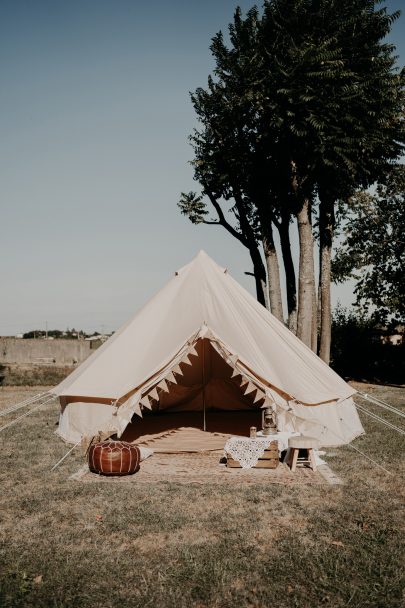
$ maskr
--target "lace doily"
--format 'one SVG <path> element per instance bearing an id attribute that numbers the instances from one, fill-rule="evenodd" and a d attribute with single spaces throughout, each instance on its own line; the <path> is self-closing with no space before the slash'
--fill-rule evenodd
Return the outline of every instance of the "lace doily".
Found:
<path id="1" fill-rule="evenodd" d="M 231 456 L 235 460 L 239 461 L 242 468 L 251 468 L 255 466 L 259 458 L 263 455 L 271 440 L 267 437 L 258 437 L 254 438 L 240 437 L 232 437 L 225 443 L 225 452 Z"/>

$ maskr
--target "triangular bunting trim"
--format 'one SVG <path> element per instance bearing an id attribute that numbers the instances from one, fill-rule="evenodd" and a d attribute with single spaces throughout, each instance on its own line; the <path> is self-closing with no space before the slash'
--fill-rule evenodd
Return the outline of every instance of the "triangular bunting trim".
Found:
<path id="1" fill-rule="evenodd" d="M 189 358 L 187 353 L 181 360 L 181 363 L 183 363 L 187 365 L 192 365 L 192 363 Z"/>
<path id="2" fill-rule="evenodd" d="M 257 389 L 256 395 L 254 399 L 254 403 L 258 402 L 259 401 L 265 397 L 265 393 L 264 393 L 259 389 Z"/>
<path id="3" fill-rule="evenodd" d="M 269 407 L 271 407 L 275 405 L 275 403 L 273 399 L 267 395 L 266 396 L 263 405 L 261 406 L 263 409 Z"/>
<path id="4" fill-rule="evenodd" d="M 244 389 L 244 394 L 246 395 L 252 392 L 256 389 L 255 385 L 254 385 L 250 382 L 248 382 L 248 384 L 245 390 Z"/>
<path id="5" fill-rule="evenodd" d="M 249 383 L 249 379 L 246 377 L 242 375 L 241 381 L 240 382 L 240 386 L 242 386 L 248 383 Z"/>
<path id="6" fill-rule="evenodd" d="M 140 402 L 139 402 L 135 405 L 134 409 L 134 413 L 138 415 L 138 416 L 142 418 L 143 417 L 141 409 Z"/>
<path id="7" fill-rule="evenodd" d="M 168 382 L 168 381 L 176 384 L 177 382 L 177 380 L 171 370 L 165 377 L 166 382 Z"/>
<path id="8" fill-rule="evenodd" d="M 169 389 L 167 383 L 165 379 L 162 379 L 157 385 L 157 387 L 161 388 L 163 391 L 168 393 L 169 391 Z"/>
<path id="9" fill-rule="evenodd" d="M 148 398 L 146 394 L 140 401 L 139 404 L 149 409 L 151 409 L 151 406 Z"/>
<path id="10" fill-rule="evenodd" d="M 156 387 L 149 392 L 148 396 L 153 399 L 155 400 L 159 400 L 159 395 Z"/>
<path id="11" fill-rule="evenodd" d="M 193 344 L 188 351 L 188 355 L 198 356 L 198 353 L 195 347 L 194 346 Z"/>
<path id="12" fill-rule="evenodd" d="M 180 375 L 184 375 L 182 370 L 181 369 L 179 364 L 177 364 L 172 370 L 172 372 Z"/>

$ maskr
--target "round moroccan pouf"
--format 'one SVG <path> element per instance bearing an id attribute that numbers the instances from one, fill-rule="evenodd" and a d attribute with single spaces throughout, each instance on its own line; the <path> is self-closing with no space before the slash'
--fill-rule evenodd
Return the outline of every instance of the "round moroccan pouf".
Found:
<path id="1" fill-rule="evenodd" d="M 92 472 L 104 475 L 126 475 L 135 473 L 139 470 L 140 456 L 140 451 L 138 447 L 129 443 L 121 441 L 105 441 L 100 443 L 96 443 L 90 446 L 88 453 L 88 461 L 89 467 Z"/>

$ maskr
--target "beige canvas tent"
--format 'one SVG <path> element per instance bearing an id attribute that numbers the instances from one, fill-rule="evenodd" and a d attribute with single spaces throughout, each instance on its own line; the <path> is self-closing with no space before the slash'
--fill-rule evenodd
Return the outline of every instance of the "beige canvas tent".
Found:
<path id="1" fill-rule="evenodd" d="M 196 427 L 203 430 L 247 434 L 251 424 L 260 427 L 261 406 L 272 406 L 279 430 L 296 431 L 317 437 L 323 447 L 345 444 L 364 432 L 352 399 L 355 390 L 346 383 L 235 281 L 224 268 L 217 265 L 203 250 L 189 264 L 178 270 L 170 281 L 126 324 L 52 392 L 60 398 L 61 414 L 58 434 L 68 442 L 75 443 L 84 435 L 90 436 L 102 431 L 135 438 L 182 426 Z"/>

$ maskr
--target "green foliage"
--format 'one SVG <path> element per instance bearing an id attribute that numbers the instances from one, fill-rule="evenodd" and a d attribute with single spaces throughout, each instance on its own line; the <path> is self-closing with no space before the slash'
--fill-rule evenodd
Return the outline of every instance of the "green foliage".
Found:
<path id="1" fill-rule="evenodd" d="M 404 138 L 402 106 L 403 102 L 403 76 L 396 71 L 392 45 L 382 42 L 398 13 L 388 15 L 386 9 L 377 9 L 373 0 L 314 1 L 310 0 L 272 0 L 265 2 L 262 16 L 255 7 L 244 18 L 238 8 L 229 27 L 230 47 L 226 46 L 221 31 L 213 39 L 211 47 L 216 66 L 206 89 L 198 88 L 192 95 L 192 101 L 201 126 L 190 138 L 195 152 L 194 166 L 195 178 L 205 188 L 228 201 L 238 189 L 246 206 L 267 210 L 266 219 L 277 216 L 280 206 L 290 203 L 296 194 L 314 197 L 315 188 L 332 190 L 333 197 L 344 196 L 356 186 L 372 183 L 386 169 L 388 160 L 399 156 Z"/>
<path id="2" fill-rule="evenodd" d="M 353 276 L 357 281 L 355 289 L 357 304 L 364 313 L 372 312 L 374 318 L 381 322 L 394 318 L 398 322 L 405 322 L 405 240 L 404 236 L 405 214 L 405 166 L 399 165 L 391 170 L 386 183 L 377 185 L 375 193 L 360 191 L 351 198 L 350 205 L 344 214 L 345 226 L 343 230 L 344 239 L 336 254 L 333 264 L 334 280 L 338 282 Z"/>
<path id="3" fill-rule="evenodd" d="M 82 330 L 76 330 L 73 328 L 72 330 L 68 329 L 66 331 L 56 330 L 48 330 L 48 333 L 44 330 L 32 330 L 23 334 L 23 339 L 45 338 L 47 333 L 49 338 L 60 339 L 77 339 L 80 337 L 84 338 L 89 336 L 91 334 L 88 334 Z"/>
<path id="4" fill-rule="evenodd" d="M 398 384 L 405 384 L 405 339 L 402 344 L 394 345 L 386 338 L 394 333 L 398 333 L 398 329 L 394 326 L 380 326 L 376 320 L 357 311 L 351 310 L 338 306 L 334 312 L 332 324 L 332 338 L 331 367 L 340 375 L 346 378 L 367 381 L 387 382 Z M 403 334 L 404 330 L 400 328 Z"/>
<path id="5" fill-rule="evenodd" d="M 193 224 L 198 224 L 204 222 L 205 217 L 208 213 L 207 209 L 202 197 L 197 195 L 197 193 L 193 192 L 187 193 L 181 193 L 181 197 L 180 201 L 178 205 L 181 210 L 182 214 L 187 216 Z"/>
<path id="6" fill-rule="evenodd" d="M 333 229 L 335 201 L 346 200 L 358 188 L 367 187 L 384 176 L 392 161 L 400 157 L 405 139 L 403 114 L 405 73 L 397 70 L 393 46 L 384 41 L 399 13 L 390 14 L 373 0 L 269 0 L 264 3 L 263 12 L 253 7 L 243 18 L 241 10 L 237 9 L 229 29 L 229 45 L 221 32 L 215 35 L 210 46 L 216 66 L 205 88 L 200 87 L 190 96 L 200 125 L 190 138 L 194 151 L 194 177 L 201 185 L 201 196 L 195 193 L 183 194 L 178 207 L 194 223 L 220 223 L 242 242 L 251 229 L 255 241 L 260 241 L 272 225 L 279 226 L 281 219 L 293 217 L 300 208 L 304 199 L 326 201 L 328 211 L 327 218 Z M 208 221 L 203 196 L 209 197 L 218 215 L 218 222 Z M 228 201 L 232 201 L 230 209 L 233 233 L 223 216 L 229 209 Z"/>

